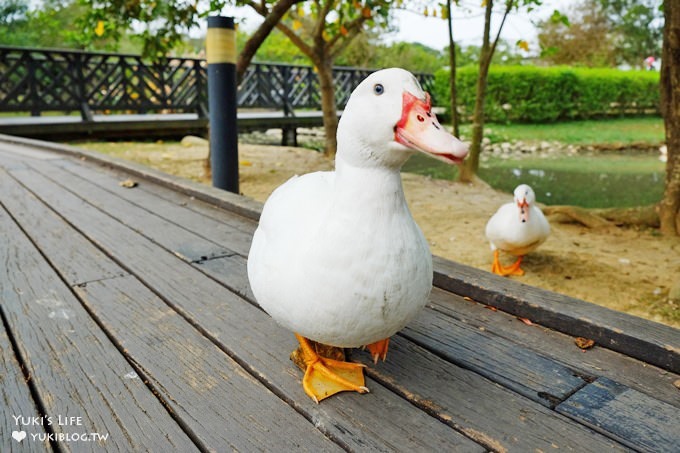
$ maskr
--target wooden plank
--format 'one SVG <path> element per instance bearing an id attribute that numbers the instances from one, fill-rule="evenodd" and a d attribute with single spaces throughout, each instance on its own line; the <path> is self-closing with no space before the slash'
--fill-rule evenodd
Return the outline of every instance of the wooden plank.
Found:
<path id="1" fill-rule="evenodd" d="M 140 352 L 137 361 L 144 364 L 144 368 L 158 368 L 156 372 L 149 370 L 150 380 L 159 379 L 158 387 L 182 407 L 175 409 L 173 400 L 169 403 L 182 419 L 199 417 L 209 432 L 197 433 L 202 440 L 213 431 L 219 432 L 233 443 L 245 435 L 246 426 L 257 420 L 256 426 L 264 431 L 250 435 L 264 444 L 242 445 L 230 443 L 229 447 L 252 449 L 285 450 L 297 443 L 306 450 L 328 449 L 310 442 L 314 439 L 315 429 L 310 425 L 300 432 L 290 433 L 296 417 L 283 415 L 263 406 L 267 390 L 263 387 L 260 394 L 254 394 L 247 388 L 225 389 L 225 385 L 236 386 L 234 372 L 221 360 L 216 360 L 209 352 L 208 348 L 192 345 L 196 340 L 184 330 L 166 326 L 171 316 L 154 316 L 150 313 L 153 296 L 142 294 L 142 288 L 131 288 L 130 283 L 119 279 L 99 282 L 77 290 L 88 302 L 98 299 L 92 307 L 116 331 L 118 324 L 122 330 L 130 320 L 161 319 L 148 328 L 137 323 L 129 328 L 142 338 L 148 335 L 156 342 L 161 341 L 164 348 L 185 347 L 187 352 L 174 354 L 173 366 L 169 363 L 157 365 L 167 354 L 160 351 Z M 399 446 L 401 441 L 420 449 L 443 444 L 468 451 L 484 451 L 464 437 L 448 432 L 434 420 L 422 414 L 418 417 L 409 416 L 407 412 L 397 424 L 384 420 L 384 408 L 397 408 L 403 411 L 407 404 L 382 389 L 378 389 L 378 403 L 372 398 L 368 405 L 356 404 L 355 399 L 364 400 L 360 395 L 344 395 L 344 413 L 335 414 L 325 406 L 316 406 L 301 391 L 298 372 L 283 353 L 276 366 L 283 365 L 290 384 L 294 385 L 296 395 L 287 394 L 285 400 L 295 396 L 302 404 L 316 409 L 313 417 L 314 425 L 333 435 L 342 434 L 340 441 L 380 450 L 390 450 L 385 445 Z M 240 330 L 251 333 L 245 344 L 260 357 L 237 357 L 249 367 L 273 360 L 273 352 L 267 346 L 274 343 L 272 336 L 273 325 L 267 322 L 269 329 L 258 329 L 258 322 L 246 324 L 233 310 L 229 310 L 229 319 L 245 327 Z M 410 421 L 413 428 L 426 429 L 436 441 L 426 438 L 409 441 L 403 430 Z M 226 346 L 232 346 L 231 336 L 240 335 L 231 328 L 216 333 Z M 124 344 L 134 358 L 144 340 L 130 342 Z M 121 310 L 121 302 L 136 306 L 130 310 Z M 196 389 L 196 384 L 209 382 L 206 390 Z M 188 356 L 192 358 L 187 370 L 182 369 Z M 185 416 L 180 412 L 192 410 L 201 412 Z M 257 318 L 266 319 L 264 314 L 253 311 Z M 422 423 L 414 423 L 408 419 L 420 419 Z M 257 343 L 262 338 L 268 339 L 267 343 Z M 282 388 L 275 384 L 275 389 L 278 393 Z M 371 437 L 361 432 L 370 430 Z M 193 403 L 182 402 L 189 397 Z M 366 426 L 372 418 L 375 424 Z M 112 307 L 112 300 L 120 301 Z"/>
<path id="2" fill-rule="evenodd" d="M 234 253 L 230 250 L 214 242 L 208 240 L 159 216 L 154 213 L 116 196 L 92 183 L 83 179 L 76 177 L 51 163 L 35 162 L 31 165 L 42 172 L 43 177 L 51 179 L 89 203 L 129 226 L 132 230 L 142 232 L 149 237 L 186 261 L 194 262 L 221 256 L 227 256 Z"/>
<path id="3" fill-rule="evenodd" d="M 32 417 L 39 417 L 40 411 L 31 396 L 29 387 L 20 365 L 13 353 L 13 348 L 1 318 L 0 321 L 0 421 L 0 451 L 7 452 L 43 452 L 50 448 L 45 436 L 45 430 L 41 424 L 34 424 Z M 2 306 L 0 306 L 0 314 L 2 314 Z M 46 439 L 40 442 L 39 438 Z"/>
<path id="4" fill-rule="evenodd" d="M 111 221 L 110 217 L 69 193 L 59 193 L 54 183 L 28 171 L 18 171 L 15 175 L 95 242 L 105 249 L 107 253 L 139 277 L 179 311 L 212 337 L 243 364 L 248 364 L 252 373 L 306 414 L 316 427 L 347 448 L 358 450 L 369 448 L 378 451 L 386 451 L 406 446 L 414 450 L 431 450 L 444 445 L 453 450 L 480 451 L 478 446 L 397 396 L 375 383 L 369 383 L 373 390 L 367 399 L 360 395 L 340 395 L 317 406 L 303 392 L 300 384 L 301 374 L 288 359 L 288 354 L 294 347 L 294 336 L 279 327 L 270 317 L 176 257 L 118 223 Z M 385 418 L 384 413 L 380 408 L 390 408 L 403 416 Z M 95 289 L 115 279 L 96 283 Z M 428 436 L 413 436 L 414 432 L 420 433 L 427 432 Z M 90 284 L 77 291 L 91 291 Z M 126 240 L 122 244 L 119 238 L 124 236 Z M 59 266 L 70 265 L 67 261 Z"/>
<path id="5" fill-rule="evenodd" d="M 387 360 L 376 366 L 371 366 L 372 361 L 365 352 L 356 357 L 369 366 L 368 375 L 384 383 L 413 403 L 435 415 L 444 422 L 467 434 L 493 451 L 503 452 L 554 451 L 561 450 L 584 452 L 623 451 L 622 447 L 615 442 L 567 419 L 547 408 L 522 397 L 471 371 L 460 368 L 397 335 L 391 339 Z"/>
<path id="6" fill-rule="evenodd" d="M 583 350 L 576 346 L 574 337 L 547 328 L 537 324 L 527 325 L 514 316 L 499 310 L 492 310 L 486 305 L 470 300 L 461 301 L 459 297 L 435 287 L 430 298 L 430 307 L 469 325 L 495 334 L 514 343 L 520 344 L 576 370 L 578 374 L 592 380 L 599 376 L 608 377 L 616 380 L 630 387 L 680 408 L 680 393 L 673 383 L 680 379 L 680 375 L 667 371 L 597 345 L 587 350 Z"/>
<path id="7" fill-rule="evenodd" d="M 9 135 L 53 140 L 74 139 L 81 139 L 85 136 L 102 138 L 159 137 L 180 137 L 188 134 L 207 135 L 208 118 L 200 118 L 195 114 L 164 114 L 158 115 L 140 114 L 138 115 L 95 115 L 94 121 L 83 122 L 79 117 L 61 116 L 21 117 L 0 122 L 0 133 Z M 323 125 L 322 112 L 299 112 L 294 116 L 285 116 L 280 110 L 271 112 L 238 114 L 237 119 L 239 131 L 262 130 L 289 127 L 319 127 Z"/>
<path id="8" fill-rule="evenodd" d="M 195 268 L 200 270 L 204 273 L 220 281 L 233 292 L 246 299 L 256 304 L 256 300 L 249 283 L 246 266 L 247 260 L 239 255 L 208 260 L 194 264 Z"/>
<path id="9" fill-rule="evenodd" d="M 62 276 L 70 286 L 78 285 L 97 280 L 118 277 L 126 274 L 119 266 L 113 265 L 103 252 L 87 241 L 73 237 L 79 235 L 72 228 L 40 202 L 36 197 L 23 187 L 0 167 L 0 191 L 3 195 L 2 203 L 14 218 L 18 222 L 26 229 L 36 232 L 32 240 L 39 246 L 53 244 L 61 244 L 65 242 L 75 240 L 79 243 L 79 247 L 53 247 L 47 257 L 53 263 L 70 263 L 67 273 Z"/>
<path id="10" fill-rule="evenodd" d="M 29 157 L 33 159 L 58 159 L 60 156 L 54 153 L 39 150 L 14 143 L 0 142 L 0 152 L 5 156 L 9 155 L 15 157 Z"/>
<path id="11" fill-rule="evenodd" d="M 119 182 L 124 179 L 114 177 L 110 172 L 96 171 L 88 166 L 68 161 L 55 163 L 69 171 L 71 178 L 85 179 L 106 191 L 110 197 L 119 197 L 166 220 L 213 242 L 222 245 L 231 252 L 247 256 L 250 246 L 252 234 L 233 227 L 229 223 L 221 222 L 211 217 L 203 216 L 183 206 L 176 204 L 147 191 L 140 190 L 140 186 L 148 185 L 143 179 L 138 182 L 139 186 L 131 189 L 120 187 Z M 90 200 L 87 196 L 82 197 Z"/>
<path id="12" fill-rule="evenodd" d="M 677 451 L 680 447 L 680 409 L 655 399 L 607 378 L 600 378 L 576 393 L 566 401 L 557 407 L 557 411 L 567 415 L 605 434 L 614 438 L 636 450 L 652 452 L 666 452 Z"/>
<path id="13" fill-rule="evenodd" d="M 412 373 L 398 392 L 427 411 L 434 410 L 437 417 L 491 449 L 514 451 L 525 451 L 543 446 L 552 448 L 556 445 L 578 445 L 577 451 L 596 451 L 604 445 L 610 447 L 614 444 L 596 436 L 598 440 L 589 447 L 590 441 L 583 438 L 585 431 L 580 428 L 567 428 L 568 422 L 538 404 L 532 403 L 478 375 L 449 363 L 398 337 L 394 337 L 393 342 L 399 346 L 391 346 L 387 364 L 395 374 L 389 376 L 383 373 L 384 363 L 376 367 L 365 356 L 363 360 L 368 367 L 368 374 L 391 387 L 401 384 L 404 380 L 402 367 L 409 368 Z M 230 257 L 230 264 L 241 266 L 241 270 L 227 269 L 227 262 L 211 269 L 213 277 L 231 286 L 245 285 L 245 261 L 237 262 Z M 446 389 L 448 395 L 444 399 L 446 410 L 435 411 L 442 403 L 436 389 Z M 225 320 L 224 328 L 229 331 L 238 330 L 238 325 L 231 325 Z M 269 332 L 273 330 L 264 326 L 253 330 L 257 332 Z M 414 399 L 414 395 L 420 395 L 424 386 L 430 393 Z M 408 349 L 406 353 L 395 352 L 395 348 Z M 210 325 L 210 320 L 201 321 L 201 325 Z M 438 362 L 437 366 L 427 365 L 432 361 Z M 248 321 L 247 325 L 258 325 L 253 321 Z M 200 264 L 205 267 L 211 261 Z M 582 386 L 584 381 L 577 381 Z M 556 364 L 549 360 L 550 365 Z"/>
<path id="14" fill-rule="evenodd" d="M 39 404 L 55 422 L 45 428 L 50 434 L 63 436 L 84 433 L 97 433 L 87 444 L 92 448 L 104 448 L 108 451 L 133 451 L 142 448 L 194 451 L 194 445 L 141 380 L 129 378 L 132 367 L 108 339 L 19 228 L 3 209 L 0 213 L 0 261 L 5 265 L 0 268 L 0 281 L 2 285 L 3 314 L 40 399 Z M 79 442 L 57 442 L 64 451 L 85 448 Z M 76 424 L 59 425 L 59 417 L 78 417 Z"/>
<path id="15" fill-rule="evenodd" d="M 274 449 L 272 437 L 270 431 L 288 433 L 293 440 L 301 436 L 303 431 L 315 432 L 308 422 L 252 378 L 248 378 L 240 366 L 227 357 L 164 303 L 136 280 L 129 278 L 101 279 L 77 286 L 77 290 L 84 298 L 91 313 L 100 314 L 105 310 L 108 316 L 97 319 L 101 324 L 106 325 L 109 336 L 126 339 L 117 344 L 143 372 L 144 379 L 153 383 L 156 394 L 160 396 L 192 434 L 200 437 L 201 442 L 217 450 L 223 445 L 230 445 L 238 449 Z M 248 430 L 231 420 L 219 419 L 220 409 L 244 421 L 254 417 L 259 411 L 286 422 L 286 430 L 272 423 L 262 433 L 260 424 L 253 424 L 254 430 Z M 79 241 L 74 238 L 68 242 L 53 240 L 49 237 L 36 240 L 48 256 L 64 248 L 68 253 L 85 248 L 84 237 Z M 207 392 L 191 393 L 174 391 L 185 385 L 209 384 L 219 378 L 220 373 L 227 373 L 229 385 L 217 384 Z M 54 260 L 55 264 L 64 275 L 73 274 L 74 267 L 84 265 L 70 260 Z M 219 407 L 207 403 L 221 400 L 219 395 L 238 394 L 233 407 L 220 403 Z M 333 447 L 319 433 L 316 444 L 313 435 L 309 435 L 312 449 Z M 22 226 L 36 237 L 40 235 L 45 224 L 29 223 Z M 254 398 L 260 405 L 251 405 L 255 413 L 247 415 L 243 398 Z M 102 258 L 100 252 L 90 257 L 84 256 L 86 266 Z M 198 395 L 208 399 L 202 403 L 191 398 Z M 143 302 L 143 307 L 134 307 L 131 301 Z M 106 288 L 94 296 L 90 293 L 101 287 Z M 253 444 L 246 443 L 249 436 L 255 439 Z M 40 216 L 40 211 L 33 209 L 34 217 Z M 298 424 L 292 423 L 298 416 Z M 233 428 L 224 429 L 225 424 Z M 241 385 L 234 388 L 234 382 Z M 233 376 L 241 377 L 241 382 Z M 178 258 L 172 257 L 178 263 Z"/>
<path id="16" fill-rule="evenodd" d="M 171 190 L 159 184 L 149 182 L 140 188 L 142 190 L 147 191 L 167 200 L 180 204 L 198 213 L 224 223 L 228 224 L 241 231 L 248 233 L 252 236 L 257 227 L 257 222 L 251 218 L 242 216 L 226 208 L 221 208 L 217 205 L 197 198 L 191 195 L 175 190 Z M 122 171 L 118 170 L 118 174 L 126 174 Z M 252 199 L 252 204 L 258 203 Z"/>
<path id="17" fill-rule="evenodd" d="M 409 324 L 401 334 L 445 359 L 462 367 L 473 370 L 479 374 L 547 407 L 553 407 L 587 383 L 572 370 L 555 361 L 524 347 L 520 344 L 508 341 L 487 331 L 483 331 L 430 309 L 425 309 L 416 320 Z"/>
<path id="18" fill-rule="evenodd" d="M 170 409 L 191 431 L 206 450 L 219 450 L 270 451 L 274 450 L 335 451 L 341 450 L 310 425 L 308 421 L 249 374 L 237 363 L 200 333 L 134 277 L 97 281 L 75 290 L 106 329 L 141 369 L 143 374 Z"/>
<path id="19" fill-rule="evenodd" d="M 249 219 L 258 220 L 262 208 L 262 204 L 246 197 L 167 174 L 143 165 L 99 153 L 84 150 L 80 148 L 21 137 L 0 134 L 0 142 L 18 144 L 28 147 L 55 152 L 64 156 L 75 157 L 83 161 L 89 161 L 104 166 L 123 170 L 130 175 L 138 177 L 173 190 L 210 203 L 217 207 L 226 209 Z"/>
<path id="20" fill-rule="evenodd" d="M 586 337 L 594 340 L 600 345 L 676 373 L 680 373 L 680 336 L 675 328 L 615 311 L 577 299 L 537 288 L 454 262 L 435 257 L 434 285 L 441 288 L 495 307 L 512 314 L 530 319 L 535 322 L 570 335 Z"/>

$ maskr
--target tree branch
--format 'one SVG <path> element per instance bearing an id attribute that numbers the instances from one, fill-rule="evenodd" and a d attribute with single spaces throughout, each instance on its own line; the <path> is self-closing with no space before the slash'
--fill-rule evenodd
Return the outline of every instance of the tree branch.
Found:
<path id="1" fill-rule="evenodd" d="M 239 55 L 236 66 L 237 72 L 237 80 L 241 80 L 246 69 L 254 57 L 258 49 L 271 32 L 277 25 L 292 6 L 305 0 L 280 0 L 275 3 L 269 12 L 267 11 L 265 1 L 258 4 L 251 0 L 244 2 L 265 18 L 263 22 L 247 41 Z"/>
<path id="2" fill-rule="evenodd" d="M 319 8 L 319 12 L 316 26 L 312 34 L 315 38 L 319 38 L 323 39 L 323 32 L 325 28 L 325 19 L 332 9 L 335 3 L 335 0 L 325 0 L 323 4 L 323 9 L 321 6 L 319 0 L 315 0 L 315 2 Z"/>
<path id="3" fill-rule="evenodd" d="M 514 5 L 514 0 L 506 0 L 506 8 L 504 13 L 497 33 L 490 50 L 490 54 L 493 55 L 495 51 L 498 42 L 505 22 L 509 13 Z"/>
<path id="4" fill-rule="evenodd" d="M 308 57 L 316 64 L 318 60 L 315 55 L 314 50 L 311 46 L 304 42 L 304 40 L 291 29 L 287 26 L 281 22 L 276 24 L 277 28 L 286 35 L 296 47 L 297 47 Z"/>

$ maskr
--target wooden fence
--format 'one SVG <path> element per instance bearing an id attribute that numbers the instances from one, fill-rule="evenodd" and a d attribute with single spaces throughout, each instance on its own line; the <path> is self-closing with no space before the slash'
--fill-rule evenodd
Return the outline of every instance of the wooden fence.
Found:
<path id="1" fill-rule="evenodd" d="M 94 113 L 101 113 L 193 112 L 202 117 L 207 117 L 207 63 L 204 59 L 176 58 L 172 57 L 156 63 L 146 61 L 137 55 L 27 48 L 0 46 L 0 112 L 27 112 L 36 117 L 45 112 L 80 112 L 84 120 L 91 120 Z M 263 108 L 281 110 L 288 116 L 298 109 L 320 109 L 320 94 L 318 76 L 311 66 L 266 63 L 253 63 L 248 68 L 238 88 L 238 108 Z M 334 69 L 337 106 L 342 107 L 356 85 L 374 70 L 338 67 Z M 416 74 L 425 90 L 432 91 L 434 77 L 430 74 Z"/>

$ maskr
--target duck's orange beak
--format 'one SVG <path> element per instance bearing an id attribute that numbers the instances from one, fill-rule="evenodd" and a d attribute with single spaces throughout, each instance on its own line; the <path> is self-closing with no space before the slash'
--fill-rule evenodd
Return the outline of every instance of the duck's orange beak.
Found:
<path id="1" fill-rule="evenodd" d="M 395 127 L 395 141 L 405 146 L 425 153 L 438 159 L 451 164 L 461 163 L 468 153 L 468 146 L 448 132 L 441 126 L 431 108 L 431 99 L 427 92 L 425 100 L 420 99 L 405 90 L 403 97 L 402 115 Z"/>

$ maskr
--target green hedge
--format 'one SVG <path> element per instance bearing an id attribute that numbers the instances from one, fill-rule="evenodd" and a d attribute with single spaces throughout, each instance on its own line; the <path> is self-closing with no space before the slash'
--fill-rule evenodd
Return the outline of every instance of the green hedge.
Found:
<path id="1" fill-rule="evenodd" d="M 659 115 L 659 73 L 651 71 L 624 71 L 613 69 L 595 69 L 562 67 L 492 66 L 489 74 L 485 107 L 486 122 L 549 122 L 576 119 L 599 118 L 609 116 L 636 116 L 648 114 Z M 473 114 L 478 69 L 474 67 L 462 67 L 457 72 L 458 107 L 464 121 L 468 121 Z M 449 73 L 448 68 L 435 72 L 434 97 L 438 106 L 450 108 Z"/>

